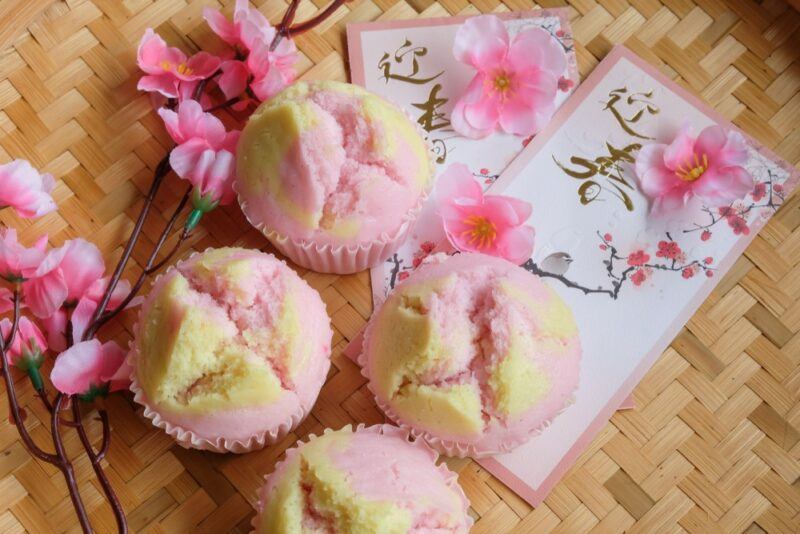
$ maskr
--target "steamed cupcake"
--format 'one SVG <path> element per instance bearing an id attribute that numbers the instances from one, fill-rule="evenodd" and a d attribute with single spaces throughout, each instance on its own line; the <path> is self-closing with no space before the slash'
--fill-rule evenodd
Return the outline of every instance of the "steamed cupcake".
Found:
<path id="1" fill-rule="evenodd" d="M 423 265 L 393 291 L 370 321 L 360 364 L 379 405 L 390 417 L 446 454 L 460 456 L 482 456 L 508 451 L 526 441 L 568 405 L 578 384 L 581 351 L 577 328 L 570 310 L 559 296 L 538 277 L 503 259 L 477 254 L 459 254 L 441 262 Z"/>
<path id="2" fill-rule="evenodd" d="M 393 253 L 406 237 L 432 183 L 432 170 L 429 150 L 418 128 L 398 107 L 355 85 L 327 81 L 323 82 L 297 82 L 260 106 L 250 118 L 242 133 L 237 150 L 237 189 L 241 206 L 249 221 L 264 233 L 279 250 L 300 265 L 321 272 L 349 273 L 375 266 Z"/>
<path id="3" fill-rule="evenodd" d="M 288 451 L 285 459 L 268 478 L 260 493 L 259 512 L 253 522 L 256 534 L 337 533 L 357 534 L 454 533 L 467 533 L 473 521 L 466 512 L 469 504 L 457 481 L 457 476 L 444 465 L 436 465 L 437 454 L 421 441 L 409 442 L 407 433 L 393 426 L 384 425 L 358 429 L 354 433 L 347 427 L 338 431 L 328 431 Z"/>
<path id="4" fill-rule="evenodd" d="M 208 250 L 179 263 L 158 279 L 142 307 L 130 358 L 134 372 L 132 388 L 136 401 L 145 406 L 145 415 L 185 446 L 216 451 L 245 452 L 271 443 L 287 434 L 303 419 L 314 403 L 329 370 L 332 333 L 325 306 L 318 293 L 283 262 L 270 255 L 254 250 L 224 248 Z"/>

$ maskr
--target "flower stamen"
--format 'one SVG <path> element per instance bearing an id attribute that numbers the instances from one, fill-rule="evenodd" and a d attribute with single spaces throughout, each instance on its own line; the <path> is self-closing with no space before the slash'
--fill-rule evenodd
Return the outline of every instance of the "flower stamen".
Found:
<path id="1" fill-rule="evenodd" d="M 676 176 L 680 179 L 684 181 L 692 182 L 698 179 L 705 173 L 708 168 L 708 158 L 707 154 L 703 154 L 699 158 L 697 153 L 693 153 L 693 158 L 687 158 L 675 171 Z"/>
<path id="2" fill-rule="evenodd" d="M 463 231 L 461 236 L 467 238 L 469 245 L 474 246 L 480 249 L 490 247 L 493 243 L 497 236 L 497 230 L 495 224 L 487 218 L 476 215 L 470 215 L 463 222 L 471 228 Z"/>

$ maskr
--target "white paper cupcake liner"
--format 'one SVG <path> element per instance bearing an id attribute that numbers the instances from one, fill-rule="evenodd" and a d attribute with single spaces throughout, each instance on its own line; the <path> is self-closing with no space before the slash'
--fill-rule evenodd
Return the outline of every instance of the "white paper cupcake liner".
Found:
<path id="1" fill-rule="evenodd" d="M 303 239 L 291 238 L 272 229 L 249 212 L 247 203 L 241 194 L 236 179 L 233 185 L 240 207 L 248 222 L 265 236 L 281 254 L 286 256 L 299 266 L 316 272 L 336 274 L 350 274 L 374 267 L 389 258 L 407 239 L 435 183 L 436 167 L 433 147 L 425 131 L 405 110 L 401 109 L 403 113 L 415 127 L 426 147 L 430 179 L 428 186 L 420 195 L 413 207 L 407 211 L 396 228 L 388 232 L 382 233 L 377 239 L 352 245 L 342 245 L 320 244 L 311 239 Z"/>
<path id="2" fill-rule="evenodd" d="M 544 421 L 538 426 L 518 438 L 503 441 L 495 448 L 489 448 L 471 443 L 467 443 L 455 440 L 442 438 L 429 431 L 419 429 L 404 421 L 388 404 L 381 400 L 374 388 L 371 377 L 367 369 L 367 350 L 377 314 L 376 310 L 364 331 L 362 349 L 357 359 L 361 373 L 367 380 L 367 385 L 375 400 L 377 407 L 392 421 L 416 439 L 424 440 L 433 449 L 445 456 L 461 458 L 469 457 L 479 459 L 509 452 L 540 434 L 550 426 L 553 420 L 562 413 L 575 402 L 574 392 L 565 402 L 563 407 L 556 412 L 552 417 Z"/>
<path id="3" fill-rule="evenodd" d="M 254 532 L 258 532 L 258 527 L 261 522 L 261 518 L 267 499 L 267 492 L 268 482 L 273 475 L 279 471 L 280 467 L 294 455 L 303 444 L 308 443 L 319 437 L 311 433 L 306 440 L 298 440 L 294 446 L 287 449 L 283 460 L 275 464 L 273 472 L 264 476 L 264 482 L 258 492 L 258 499 L 256 507 L 256 513 L 251 522 Z M 431 456 L 432 461 L 437 462 L 438 454 L 423 441 L 415 438 L 411 439 L 410 433 L 405 429 L 387 424 L 375 425 L 367 427 L 363 424 L 358 424 L 354 432 L 366 432 L 384 435 L 401 437 L 409 443 L 416 447 L 424 448 Z M 443 462 L 437 465 L 437 469 L 444 479 L 447 486 L 458 495 L 462 503 L 464 516 L 467 520 L 468 530 L 474 522 L 472 518 L 468 513 L 470 503 L 458 481 L 458 474 L 452 471 Z M 335 431 L 332 429 L 326 428 L 322 436 Z M 351 424 L 342 428 L 352 428 Z"/>
<path id="4" fill-rule="evenodd" d="M 143 415 L 150 420 L 153 425 L 163 430 L 174 439 L 181 447 L 218 452 L 247 453 L 278 442 L 296 428 L 307 416 L 311 408 L 305 409 L 298 405 L 297 411 L 288 416 L 287 420 L 275 428 L 258 431 L 244 440 L 219 437 L 211 439 L 200 436 L 188 429 L 167 420 L 149 400 L 138 381 L 136 374 L 136 361 L 139 355 L 139 348 L 138 344 L 140 325 L 143 324 L 142 317 L 147 304 L 147 299 L 139 308 L 137 320 L 133 330 L 134 336 L 129 345 L 129 350 L 126 360 L 131 369 L 131 384 L 129 388 L 134 395 L 134 401 L 143 406 L 144 410 Z M 194 252 L 186 258 L 178 262 L 156 277 L 151 288 L 156 288 L 160 280 L 174 270 L 180 265 L 190 261 L 197 256 L 213 249 L 209 247 L 201 252 Z"/>

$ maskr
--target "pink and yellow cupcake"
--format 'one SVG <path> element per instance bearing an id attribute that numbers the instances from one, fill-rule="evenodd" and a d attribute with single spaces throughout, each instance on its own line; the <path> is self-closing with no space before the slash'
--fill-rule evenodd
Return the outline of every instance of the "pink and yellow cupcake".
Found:
<path id="1" fill-rule="evenodd" d="M 299 265 L 319 272 L 350 273 L 372 267 L 391 255 L 407 236 L 432 183 L 431 155 L 418 127 L 397 107 L 356 85 L 328 82 L 297 82 L 260 106 L 248 121 L 238 144 L 236 188 L 244 214 L 279 250 Z"/>
<path id="2" fill-rule="evenodd" d="M 253 521 L 256 534 L 293 534 L 303 532 L 366 534 L 447 533 L 467 533 L 473 521 L 467 513 L 469 503 L 457 482 L 457 476 L 444 465 L 436 465 L 437 454 L 421 441 L 410 442 L 406 432 L 387 424 L 365 428 L 359 427 L 354 433 L 349 427 L 336 431 L 329 431 L 287 451 L 285 460 L 279 463 L 260 492 L 259 512 Z"/>
<path id="3" fill-rule="evenodd" d="M 369 322 L 360 364 L 379 405 L 389 417 L 445 454 L 456 456 L 484 456 L 508 451 L 523 443 L 547 424 L 570 403 L 578 384 L 581 351 L 577 328 L 570 310 L 559 296 L 538 277 L 503 259 L 477 254 L 459 254 L 440 262 L 423 265 L 393 291 Z"/>
<path id="4" fill-rule="evenodd" d="M 297 426 L 314 404 L 329 369 L 332 333 L 325 306 L 318 293 L 283 262 L 271 255 L 254 250 L 223 248 L 208 250 L 179 263 L 158 279 L 142 307 L 130 357 L 135 400 L 145 407 L 144 414 L 184 446 L 215 451 L 247 452 L 275 442 Z"/>

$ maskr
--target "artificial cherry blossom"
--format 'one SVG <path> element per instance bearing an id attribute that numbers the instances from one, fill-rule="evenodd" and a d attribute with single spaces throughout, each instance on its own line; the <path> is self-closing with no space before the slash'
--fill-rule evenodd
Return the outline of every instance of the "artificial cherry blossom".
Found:
<path id="1" fill-rule="evenodd" d="M 531 213 L 531 204 L 511 197 L 495 195 L 484 195 L 481 187 L 465 165 L 458 163 L 452 165 L 439 177 L 436 190 L 439 214 L 442 218 L 446 235 L 451 244 L 458 250 L 477 252 L 502 257 L 517 264 L 525 262 L 532 254 L 534 242 L 534 228 L 525 224 Z"/>
<path id="2" fill-rule="evenodd" d="M 220 63 L 219 58 L 206 52 L 200 52 L 190 57 L 178 48 L 167 46 L 166 42 L 149 27 L 139 43 L 137 55 L 137 62 L 140 69 L 146 73 L 138 82 L 137 89 L 149 92 L 157 92 L 169 98 L 177 98 L 179 94 L 179 83 L 184 82 L 195 82 L 212 76 L 218 70 Z"/>
<path id="3" fill-rule="evenodd" d="M 235 169 L 234 153 L 240 132 L 236 131 L 227 132 L 221 121 L 212 114 L 204 112 L 197 101 L 188 100 L 180 103 L 177 112 L 163 108 L 158 111 L 171 137 L 178 145 L 170 154 L 170 165 L 177 175 L 190 182 L 195 187 L 196 197 L 205 200 L 210 205 L 231 203 L 235 196 L 232 186 Z"/>
<path id="4" fill-rule="evenodd" d="M 482 138 L 492 133 L 499 126 L 505 132 L 526 136 L 536 133 L 547 123 L 555 110 L 555 101 L 560 78 L 566 68 L 566 56 L 562 47 L 550 34 L 539 28 L 525 29 L 511 39 L 503 22 L 497 16 L 485 15 L 468 19 L 459 29 L 456 35 L 453 49 L 456 59 L 476 69 L 477 73 L 456 103 L 451 116 L 451 123 L 457 132 L 470 138 Z"/>
<path id="5" fill-rule="evenodd" d="M 50 193 L 54 189 L 55 181 L 52 175 L 47 173 L 41 174 L 26 160 L 17 159 L 0 166 L 0 210 L 4 207 L 12 207 L 20 217 L 27 218 L 39 217 L 56 209 L 56 205 Z"/>
<path id="6" fill-rule="evenodd" d="M 103 395 L 110 391 L 126 388 L 126 378 L 120 375 L 120 371 L 126 368 L 125 359 L 125 352 L 114 341 L 102 344 L 96 338 L 88 341 L 78 343 L 61 353 L 57 358 L 50 376 L 53 385 L 62 393 L 79 395 L 85 397 L 92 397 L 99 394 Z"/>
<path id="7" fill-rule="evenodd" d="M 637 155 L 635 169 L 643 192 L 653 200 L 653 207 L 655 211 L 680 209 L 693 197 L 698 197 L 706 206 L 713 207 L 723 206 L 744 197 L 753 190 L 754 180 L 743 165 L 749 160 L 745 138 L 737 132 L 713 125 L 703 129 L 696 138 L 688 125 L 682 128 L 674 140 L 667 144 L 654 143 L 643 146 Z"/>

